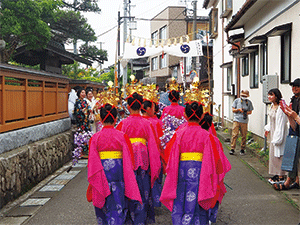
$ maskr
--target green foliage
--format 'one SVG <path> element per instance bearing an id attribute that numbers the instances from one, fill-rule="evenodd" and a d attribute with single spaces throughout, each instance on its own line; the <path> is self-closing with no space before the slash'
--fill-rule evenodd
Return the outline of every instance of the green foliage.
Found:
<path id="1" fill-rule="evenodd" d="M 53 39 L 59 42 L 61 42 L 59 41 L 65 42 L 73 40 L 82 40 L 86 42 L 92 41 L 93 42 L 97 40 L 97 37 L 95 36 L 95 32 L 87 22 L 87 19 L 83 17 L 80 13 L 81 12 L 77 12 L 69 10 L 57 10 L 54 17 L 46 18 L 43 19 L 50 25 L 51 29 L 53 29 Z"/>
<path id="2" fill-rule="evenodd" d="M 107 73 L 105 73 L 101 74 L 99 79 L 102 81 L 106 82 L 106 84 L 109 80 L 110 81 L 114 82 L 114 76 L 115 78 L 114 72 L 114 68 L 111 68 L 109 72 Z"/>
<path id="3" fill-rule="evenodd" d="M 18 63 L 14 61 L 10 61 L 9 64 L 11 65 L 23 67 L 37 70 L 40 70 L 40 66 L 38 65 L 32 66 L 19 63 Z"/>
<path id="4" fill-rule="evenodd" d="M 50 15 L 51 13 L 47 11 L 53 11 L 60 5 L 61 1 L 49 0 L 1 0 L 0 17 L 0 25 L 1 23 L 0 35 L 4 40 L 7 43 L 6 48 L 4 51 L 4 56 L 3 61 L 8 62 L 10 58 L 19 43 L 27 44 L 28 48 L 32 49 L 36 49 L 45 47 L 49 41 L 51 37 L 50 27 L 42 19 L 42 15 Z"/>
<path id="5" fill-rule="evenodd" d="M 246 137 L 247 142 L 248 140 L 252 139 L 253 135 L 250 131 L 248 131 Z"/>
<path id="6" fill-rule="evenodd" d="M 107 61 L 107 51 L 105 50 L 99 49 L 95 46 L 91 46 L 87 44 L 85 44 L 81 46 L 79 50 L 80 51 L 80 55 L 91 60 L 96 61 L 100 63 L 103 63 L 104 60 Z"/>
<path id="7" fill-rule="evenodd" d="M 93 12 L 100 13 L 101 10 L 100 9 L 97 4 L 97 0 L 74 0 L 73 3 L 69 3 L 65 1 L 63 1 L 66 7 L 74 9 L 76 11 Z"/>
<path id="8" fill-rule="evenodd" d="M 256 142 L 252 142 L 249 146 L 255 149 L 260 149 L 261 148 L 259 144 Z"/>
<path id="9" fill-rule="evenodd" d="M 95 82 L 102 83 L 102 80 L 98 77 L 99 75 L 99 71 L 92 67 L 86 68 L 81 68 L 78 62 L 73 63 L 75 64 L 67 65 L 63 65 L 62 68 L 62 74 L 72 79 L 81 80 L 89 80 Z"/>

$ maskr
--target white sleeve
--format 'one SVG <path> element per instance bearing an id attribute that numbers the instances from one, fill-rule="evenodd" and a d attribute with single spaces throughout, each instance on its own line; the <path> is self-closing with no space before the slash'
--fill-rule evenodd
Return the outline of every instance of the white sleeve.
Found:
<path id="1" fill-rule="evenodd" d="M 281 145 L 283 141 L 285 138 L 286 131 L 287 125 L 288 120 L 287 117 L 281 109 L 282 108 L 278 108 L 278 110 L 276 114 L 276 122 L 275 129 L 273 137 L 273 140 L 270 142 L 273 143 L 275 145 Z"/>

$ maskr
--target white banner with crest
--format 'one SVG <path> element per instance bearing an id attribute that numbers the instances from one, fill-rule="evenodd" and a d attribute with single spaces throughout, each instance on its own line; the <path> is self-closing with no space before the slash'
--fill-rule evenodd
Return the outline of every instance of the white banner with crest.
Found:
<path id="1" fill-rule="evenodd" d="M 202 49 L 202 45 L 200 40 L 194 40 L 196 41 L 183 42 L 182 44 L 178 43 L 169 45 L 166 45 L 162 47 L 161 45 L 157 46 L 151 45 L 153 46 L 140 46 L 135 44 L 129 43 L 125 43 L 125 48 L 124 52 L 123 59 L 133 59 L 147 57 L 161 54 L 163 51 L 166 55 L 167 54 L 179 57 L 191 57 L 202 56 L 203 54 Z"/>

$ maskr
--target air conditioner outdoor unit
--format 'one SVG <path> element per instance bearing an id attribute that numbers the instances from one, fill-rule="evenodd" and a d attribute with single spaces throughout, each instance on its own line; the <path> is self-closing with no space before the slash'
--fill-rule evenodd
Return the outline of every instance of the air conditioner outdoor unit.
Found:
<path id="1" fill-rule="evenodd" d="M 263 94 L 262 92 L 263 102 L 266 104 L 270 104 L 269 100 L 268 99 L 268 91 L 274 88 L 278 88 L 278 79 L 279 81 L 278 75 L 265 75 L 263 78 Z"/>

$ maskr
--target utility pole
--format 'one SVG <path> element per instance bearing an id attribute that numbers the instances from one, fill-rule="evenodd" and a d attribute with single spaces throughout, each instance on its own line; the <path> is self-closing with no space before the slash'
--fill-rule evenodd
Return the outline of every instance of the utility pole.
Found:
<path id="1" fill-rule="evenodd" d="M 116 55 L 118 55 L 117 60 L 118 65 L 117 67 L 118 73 L 117 71 L 117 76 L 115 76 L 115 86 L 117 89 L 118 85 L 118 80 L 120 76 L 120 63 L 119 59 L 120 53 L 120 26 L 121 20 L 120 22 L 121 18 L 120 15 L 120 11 L 118 11 L 118 35 L 116 36 L 118 36 L 117 40 L 118 38 L 117 43 L 118 41 L 117 45 L 118 44 L 117 48 L 118 52 L 117 50 L 118 54 Z"/>
<path id="2" fill-rule="evenodd" d="M 196 36 L 197 24 L 197 0 L 193 0 L 195 1 L 192 1 L 193 9 L 193 40 L 196 40 Z M 196 70 L 196 57 L 193 57 L 192 60 L 192 70 Z"/>
<path id="3" fill-rule="evenodd" d="M 100 44 L 100 50 L 102 50 L 102 44 L 106 43 L 104 42 L 100 42 L 102 41 L 98 42 L 96 42 Z M 100 69 L 99 74 L 101 73 L 102 65 L 99 61 L 99 65 Z"/>
<path id="4" fill-rule="evenodd" d="M 127 37 L 127 19 L 128 21 L 127 16 L 128 7 L 128 3 L 127 1 L 129 0 L 124 0 L 124 25 L 123 23 L 124 27 L 123 40 L 123 54 L 125 50 L 125 44 Z M 127 82 L 127 64 L 125 68 L 123 68 L 123 86 L 125 86 Z"/>

